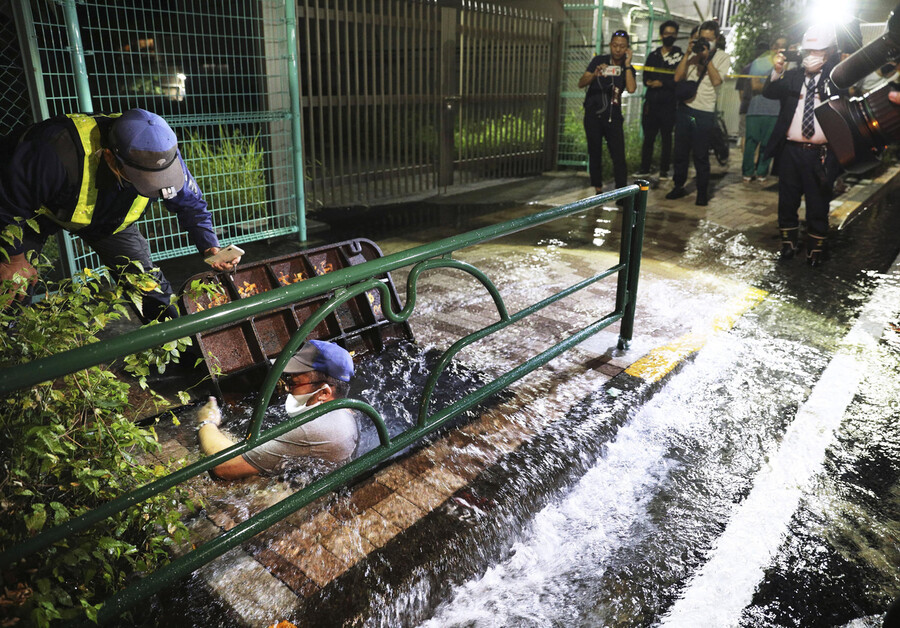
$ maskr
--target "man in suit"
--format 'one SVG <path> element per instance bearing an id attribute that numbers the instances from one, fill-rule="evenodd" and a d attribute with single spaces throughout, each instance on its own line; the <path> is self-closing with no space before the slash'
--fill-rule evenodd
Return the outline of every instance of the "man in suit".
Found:
<path id="1" fill-rule="evenodd" d="M 801 46 L 804 57 L 800 67 L 785 71 L 785 57 L 782 51 L 775 55 L 771 74 L 763 89 L 763 96 L 780 101 L 780 111 L 765 153 L 765 159 L 779 155 L 779 191 L 778 222 L 782 241 L 780 259 L 784 261 L 794 258 L 799 250 L 799 222 L 798 213 L 801 197 L 806 197 L 807 262 L 815 267 L 824 260 L 828 226 L 828 213 L 835 180 L 840 172 L 839 163 L 814 115 L 814 108 L 839 91 L 829 78 L 832 69 L 840 60 L 833 26 L 814 25 L 805 32 Z"/>

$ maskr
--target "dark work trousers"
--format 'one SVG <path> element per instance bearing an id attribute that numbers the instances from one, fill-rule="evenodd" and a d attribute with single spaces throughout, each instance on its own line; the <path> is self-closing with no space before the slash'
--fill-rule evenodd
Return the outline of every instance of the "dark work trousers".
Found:
<path id="1" fill-rule="evenodd" d="M 828 222 L 829 204 L 833 196 L 833 186 L 840 169 L 837 159 L 830 150 L 826 151 L 824 165 L 822 161 L 822 149 L 788 141 L 781 152 L 779 162 L 779 192 L 778 215 L 779 228 L 794 228 L 799 226 L 798 212 L 801 198 L 805 196 L 807 233 L 822 237 L 828 236 Z"/>
<path id="2" fill-rule="evenodd" d="M 696 171 L 697 198 L 708 198 L 708 192 L 710 173 L 709 151 L 711 139 L 716 123 L 716 117 L 714 112 L 700 111 L 685 105 L 679 105 L 676 116 L 674 143 L 674 167 L 673 182 L 676 187 L 683 187 L 687 180 L 690 154 L 693 153 L 693 160 Z"/>
<path id="3" fill-rule="evenodd" d="M 643 137 L 640 172 L 650 172 L 654 145 L 658 133 L 661 141 L 661 151 L 659 173 L 662 177 L 668 173 L 672 155 L 673 130 L 675 125 L 676 115 L 676 108 L 670 104 L 665 105 L 645 103 L 643 110 L 642 123 Z"/>
<path id="4" fill-rule="evenodd" d="M 586 113 L 584 117 L 584 126 L 587 142 L 589 158 L 589 171 L 591 185 L 596 188 L 603 188 L 602 159 L 603 139 L 605 138 L 612 162 L 616 189 L 627 185 L 627 171 L 623 123 L 622 119 L 610 121 L 600 118 L 593 114 Z"/>
<path id="5" fill-rule="evenodd" d="M 128 264 L 130 260 L 138 261 L 146 272 L 155 267 L 151 260 L 149 245 L 134 223 L 118 233 L 99 238 L 82 238 L 99 257 L 102 263 L 108 267 L 114 279 L 118 281 L 123 272 L 138 273 L 138 269 Z M 171 285 L 159 269 L 149 273 L 157 283 L 160 291 L 141 291 L 142 312 L 138 314 L 144 323 L 154 320 L 162 320 L 178 317 L 178 309 L 169 302 L 173 293 Z M 45 240 L 27 229 L 23 238 L 25 249 L 40 252 Z M 43 218 L 39 218 L 42 234 L 57 231 L 50 222 Z"/>

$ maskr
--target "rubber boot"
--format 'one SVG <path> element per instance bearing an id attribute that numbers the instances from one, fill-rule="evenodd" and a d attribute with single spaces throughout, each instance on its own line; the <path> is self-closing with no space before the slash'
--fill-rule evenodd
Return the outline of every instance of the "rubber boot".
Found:
<path id="1" fill-rule="evenodd" d="M 786 261 L 794 258 L 799 248 L 799 227 L 792 228 L 784 228 L 780 229 L 782 244 L 779 259 L 781 261 Z"/>
<path id="2" fill-rule="evenodd" d="M 824 236 L 816 236 L 811 234 L 807 234 L 807 240 L 806 244 L 807 248 L 807 262 L 810 266 L 815 267 L 819 266 L 825 261 L 826 255 L 825 247 L 826 239 Z"/>

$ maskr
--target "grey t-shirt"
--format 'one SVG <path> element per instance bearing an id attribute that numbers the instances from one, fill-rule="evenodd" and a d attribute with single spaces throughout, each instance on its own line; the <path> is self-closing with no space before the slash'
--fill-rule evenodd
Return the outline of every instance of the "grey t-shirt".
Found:
<path id="1" fill-rule="evenodd" d="M 326 414 L 310 422 L 300 426 L 250 451 L 243 454 L 244 460 L 263 473 L 274 473 L 286 462 L 299 457 L 313 457 L 333 462 L 342 462 L 351 457 L 355 451 L 359 440 L 359 433 L 356 415 L 350 410 L 342 408 Z"/>
<path id="2" fill-rule="evenodd" d="M 779 116 L 781 101 L 767 98 L 758 93 L 751 100 L 747 111 L 747 115 L 769 116 Z M 760 77 L 766 77 L 772 72 L 773 66 L 771 59 L 768 54 L 764 54 L 752 62 L 749 73 L 752 75 Z M 764 82 L 765 78 L 761 78 Z"/>

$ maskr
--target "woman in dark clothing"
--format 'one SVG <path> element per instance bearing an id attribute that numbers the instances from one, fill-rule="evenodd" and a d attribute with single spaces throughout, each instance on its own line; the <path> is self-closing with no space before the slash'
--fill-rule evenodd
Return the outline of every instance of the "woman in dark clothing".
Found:
<path id="1" fill-rule="evenodd" d="M 624 187 L 627 182 L 627 171 L 621 103 L 623 90 L 633 94 L 636 88 L 635 71 L 631 64 L 632 53 L 627 32 L 619 30 L 613 33 L 610 43 L 610 54 L 594 56 L 577 85 L 587 89 L 584 105 L 584 125 L 588 146 L 590 181 L 598 194 L 603 189 L 602 169 L 602 144 L 605 137 L 613 164 L 616 188 Z"/>

